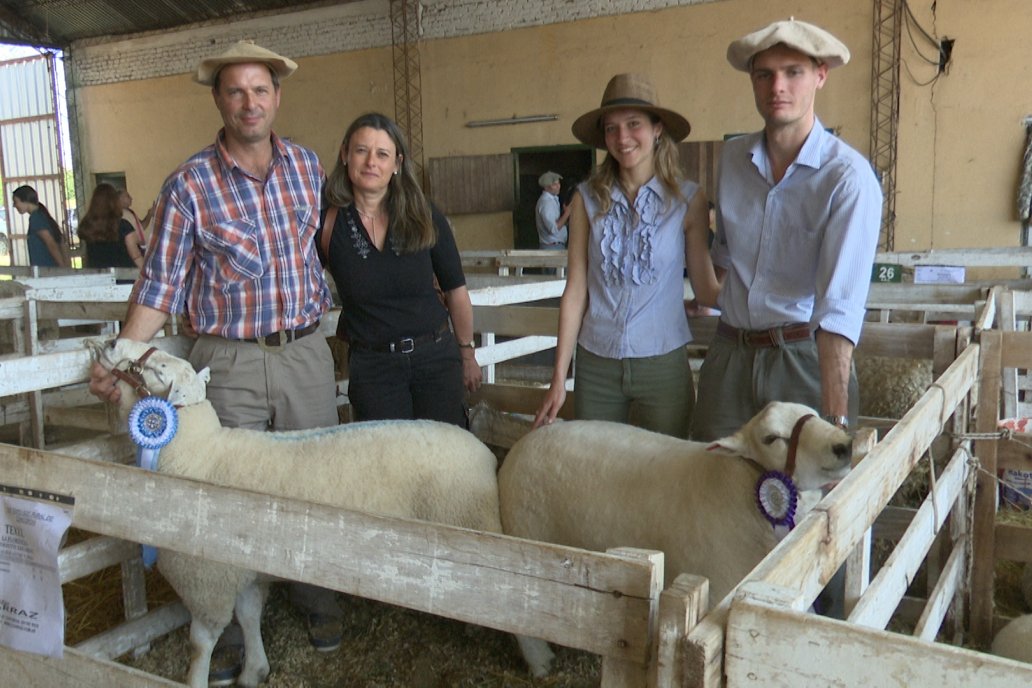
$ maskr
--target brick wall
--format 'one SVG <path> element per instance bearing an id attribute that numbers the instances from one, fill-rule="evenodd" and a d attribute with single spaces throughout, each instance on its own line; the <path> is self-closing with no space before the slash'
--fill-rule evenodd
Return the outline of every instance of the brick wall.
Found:
<path id="1" fill-rule="evenodd" d="M 294 58 L 322 55 L 391 45 L 391 29 L 388 0 L 363 0 L 358 2 L 282 14 L 254 16 L 231 22 L 215 22 L 170 32 L 157 32 L 126 39 L 81 41 L 73 45 L 68 54 L 74 86 L 87 86 L 161 77 L 192 72 L 200 56 L 216 53 L 236 40 L 248 38 L 263 46 Z M 713 2 L 717 0 L 427 0 L 422 3 L 421 22 L 423 40 L 453 37 L 680 6 Z"/>

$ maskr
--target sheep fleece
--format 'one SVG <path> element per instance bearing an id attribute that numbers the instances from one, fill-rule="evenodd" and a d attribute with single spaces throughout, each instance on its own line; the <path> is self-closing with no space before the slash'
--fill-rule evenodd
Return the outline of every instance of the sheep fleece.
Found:
<path id="1" fill-rule="evenodd" d="M 704 443 L 686 441 L 624 425 L 599 421 L 573 421 L 540 428 L 522 438 L 511 450 L 498 474 L 503 529 L 506 534 L 598 551 L 626 545 L 665 552 L 665 586 L 682 572 L 708 577 L 711 600 L 720 600 L 777 544 L 772 527 L 759 515 L 753 487 L 761 472 L 757 466 L 724 453 L 707 451 Z"/>
<path id="2" fill-rule="evenodd" d="M 211 404 L 206 401 L 180 409 L 180 431 L 160 456 L 160 471 L 208 482 L 378 514 L 419 519 L 487 531 L 499 531 L 496 483 L 496 459 L 489 449 L 469 433 L 457 427 L 430 421 L 376 421 L 309 430 L 271 433 L 222 427 Z"/>

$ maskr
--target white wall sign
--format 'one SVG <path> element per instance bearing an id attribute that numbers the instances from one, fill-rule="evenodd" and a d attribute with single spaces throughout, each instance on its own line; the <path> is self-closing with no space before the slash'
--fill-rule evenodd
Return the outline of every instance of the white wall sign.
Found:
<path id="1" fill-rule="evenodd" d="M 58 551 L 63 537 L 72 520 L 74 498 L 25 488 L 0 485 L 0 644 L 12 649 L 56 657 L 62 657 L 64 642 L 64 609 L 58 569 Z"/>

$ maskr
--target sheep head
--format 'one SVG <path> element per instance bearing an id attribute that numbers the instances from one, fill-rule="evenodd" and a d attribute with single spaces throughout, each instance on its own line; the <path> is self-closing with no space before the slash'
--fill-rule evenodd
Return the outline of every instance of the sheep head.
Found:
<path id="1" fill-rule="evenodd" d="M 144 385 L 151 394 L 165 398 L 176 406 L 187 406 L 201 402 L 206 398 L 206 385 L 210 378 L 208 368 L 196 373 L 189 362 L 157 349 L 146 360 L 139 370 Z M 120 338 L 100 345 L 93 343 L 93 348 L 100 363 L 110 369 L 128 370 L 129 366 L 140 360 L 152 346 L 148 343 Z M 129 384 L 121 380 L 117 383 L 121 391 L 120 409 L 126 416 L 133 405 L 139 398 L 137 391 Z"/>
<path id="2" fill-rule="evenodd" d="M 801 404 L 782 402 L 771 402 L 733 435 L 709 445 L 711 450 L 722 450 L 753 460 L 766 471 L 786 471 L 792 432 L 798 421 L 806 415 L 814 416 L 802 425 L 797 444 L 796 462 L 792 477 L 800 491 L 815 490 L 841 479 L 849 472 L 852 452 L 852 438 L 844 430 L 821 419 L 813 409 Z"/>

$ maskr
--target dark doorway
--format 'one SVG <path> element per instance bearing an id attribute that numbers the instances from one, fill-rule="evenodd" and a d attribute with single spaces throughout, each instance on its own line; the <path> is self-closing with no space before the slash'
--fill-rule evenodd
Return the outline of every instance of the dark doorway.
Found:
<path id="1" fill-rule="evenodd" d="M 547 171 L 555 171 L 563 177 L 560 198 L 563 204 L 567 203 L 574 188 L 589 175 L 594 165 L 594 148 L 578 144 L 574 145 L 512 149 L 515 186 L 514 190 L 515 206 L 513 213 L 514 239 L 514 249 L 538 249 L 538 240 L 535 222 L 535 208 L 542 191 L 537 182 L 539 176 Z"/>

